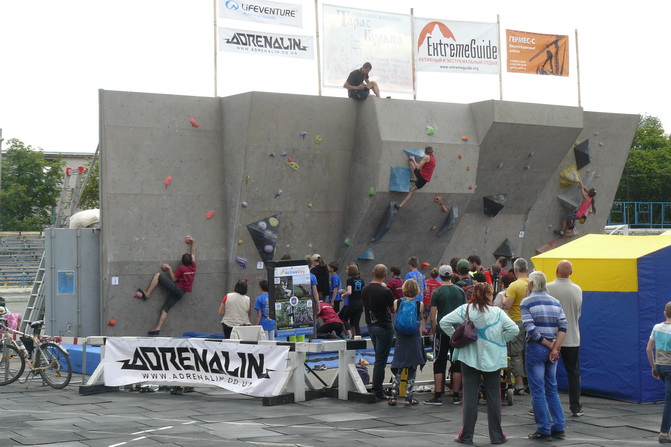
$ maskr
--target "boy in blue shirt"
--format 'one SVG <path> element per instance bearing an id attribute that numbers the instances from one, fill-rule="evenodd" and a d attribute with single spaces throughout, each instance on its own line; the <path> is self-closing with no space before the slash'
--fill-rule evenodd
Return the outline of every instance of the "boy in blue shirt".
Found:
<path id="1" fill-rule="evenodd" d="M 268 280 L 262 280 L 258 283 L 260 290 L 263 292 L 256 298 L 255 308 L 257 311 L 257 317 L 256 324 L 262 326 L 268 340 L 275 340 L 275 332 L 276 324 L 275 320 L 270 320 L 269 317 Z"/>
<path id="2" fill-rule="evenodd" d="M 409 279 L 414 279 L 417 283 L 419 287 L 419 295 L 414 299 L 418 301 L 423 301 L 423 296 L 426 285 L 425 278 L 423 274 L 417 270 L 419 266 L 418 258 L 412 255 L 408 260 L 408 266 L 410 270 L 405 276 L 404 282 Z"/>
<path id="3" fill-rule="evenodd" d="M 334 261 L 328 264 L 328 270 L 331 274 L 329 283 L 330 287 L 330 297 L 325 301 L 331 304 L 334 309 L 337 314 L 340 309 L 340 303 L 342 299 L 341 295 L 339 292 L 341 285 L 341 281 L 337 273 L 339 269 L 339 264 Z"/>

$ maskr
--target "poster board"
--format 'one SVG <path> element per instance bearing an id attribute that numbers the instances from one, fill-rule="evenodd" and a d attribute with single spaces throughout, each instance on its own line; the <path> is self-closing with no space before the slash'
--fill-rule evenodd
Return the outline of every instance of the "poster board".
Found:
<path id="1" fill-rule="evenodd" d="M 318 302 L 313 296 L 310 275 L 310 266 L 306 260 L 284 260 L 282 261 L 271 261 L 266 263 L 269 287 L 269 298 L 270 318 L 276 320 L 276 337 L 286 337 L 302 335 L 314 335 Z"/>

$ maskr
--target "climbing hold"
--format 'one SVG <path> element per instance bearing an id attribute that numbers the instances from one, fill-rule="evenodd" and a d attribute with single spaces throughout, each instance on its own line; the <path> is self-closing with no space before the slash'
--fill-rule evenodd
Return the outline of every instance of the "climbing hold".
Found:
<path id="1" fill-rule="evenodd" d="M 462 159 L 462 154 L 458 154 L 458 159 Z"/>
<path id="2" fill-rule="evenodd" d="M 590 163 L 589 140 L 586 140 L 574 147 L 574 154 L 576 162 L 577 169 L 579 170 L 581 169 Z"/>
<path id="3" fill-rule="evenodd" d="M 65 172 L 66 176 L 70 177 L 71 175 L 72 168 L 70 167 L 66 167 Z"/>
<path id="4" fill-rule="evenodd" d="M 237 242 L 238 245 L 242 245 L 244 241 L 241 239 L 240 238 Z"/>
<path id="5" fill-rule="evenodd" d="M 431 126 L 426 126 L 426 134 L 430 136 L 433 136 L 435 132 L 433 127 Z"/>
<path id="6" fill-rule="evenodd" d="M 469 171 L 470 171 L 470 167 L 471 168 L 469 164 L 467 167 L 466 165 L 466 170 Z"/>
<path id="7" fill-rule="evenodd" d="M 344 244 L 348 247 L 350 247 L 352 243 L 352 242 L 351 238 L 347 238 L 344 240 Z"/>
<path id="8" fill-rule="evenodd" d="M 484 208 L 484 214 L 490 217 L 495 217 L 504 207 L 507 198 L 507 194 L 497 194 L 499 195 L 483 196 Z"/>
<path id="9" fill-rule="evenodd" d="M 313 205 L 310 201 L 307 206 L 310 208 L 312 208 Z"/>
<path id="10" fill-rule="evenodd" d="M 292 170 L 297 171 L 299 169 L 299 165 L 298 164 L 294 162 L 289 162 L 291 163 L 286 163 Z"/>
<path id="11" fill-rule="evenodd" d="M 500 163 L 498 166 L 499 170 L 500 169 L 504 166 L 504 163 Z"/>
<path id="12" fill-rule="evenodd" d="M 248 174 L 245 179 L 245 183 L 248 184 L 249 184 L 249 182 L 251 178 Z"/>
<path id="13" fill-rule="evenodd" d="M 369 197 L 372 197 L 376 195 L 376 191 L 374 187 L 372 185 L 369 189 L 368 193 Z"/>
<path id="14" fill-rule="evenodd" d="M 425 155 L 424 150 L 412 149 L 403 149 L 403 151 L 408 158 L 414 159 L 417 163 L 421 162 L 421 161 Z"/>
<path id="15" fill-rule="evenodd" d="M 532 158 L 534 156 L 534 152 L 533 151 L 529 153 L 528 158 Z"/>
<path id="16" fill-rule="evenodd" d="M 117 320 L 115 319 L 110 319 L 108 323 L 108 326 L 115 326 L 117 324 Z"/>
<path id="17" fill-rule="evenodd" d="M 470 139 L 466 136 L 462 136 L 461 139 L 464 143 L 465 142 L 469 140 Z"/>
<path id="18" fill-rule="evenodd" d="M 426 269 L 430 267 L 430 263 L 428 262 L 424 262 L 421 265 L 421 267 L 422 269 Z"/>
<path id="19" fill-rule="evenodd" d="M 289 154 L 288 153 L 284 151 L 279 154 L 283 157 L 285 157 Z"/>
<path id="20" fill-rule="evenodd" d="M 515 256 L 515 252 L 511 244 L 508 239 L 504 239 L 506 240 L 494 251 L 493 256 L 498 259 L 500 257 L 505 257 L 509 259 L 513 258 Z"/>
<path id="21" fill-rule="evenodd" d="M 142 298 L 142 293 L 139 291 L 134 294 L 134 298 L 135 298 L 139 299 Z"/>
<path id="22" fill-rule="evenodd" d="M 468 189 L 471 190 L 473 189 L 473 185 L 469 185 Z"/>
<path id="23" fill-rule="evenodd" d="M 601 133 L 597 131 L 593 133 L 595 134 L 593 135 L 597 136 Z"/>
<path id="24" fill-rule="evenodd" d="M 85 172 L 85 167 L 80 165 L 81 166 L 78 166 L 77 170 L 80 175 L 83 175 Z"/>
<path id="25" fill-rule="evenodd" d="M 305 139 L 306 135 L 307 137 L 307 133 L 308 132 L 304 131 L 302 133 L 301 131 L 300 137 L 303 139 Z"/>
<path id="26" fill-rule="evenodd" d="M 200 125 L 199 124 L 194 118 L 190 118 L 189 121 L 193 128 L 199 128 Z"/>
<path id="27" fill-rule="evenodd" d="M 526 165 L 524 168 L 525 170 L 529 170 L 530 169 L 530 165 Z"/>
<path id="28" fill-rule="evenodd" d="M 288 157 L 287 159 L 287 163 L 292 163 L 293 161 L 291 157 Z"/>
<path id="29" fill-rule="evenodd" d="M 241 204 L 241 206 L 246 208 L 247 206 L 248 208 L 248 203 L 245 201 L 244 200 Z"/>
<path id="30" fill-rule="evenodd" d="M 451 230 L 454 226 L 458 217 L 458 208 L 454 205 L 450 210 L 445 220 L 441 226 L 437 234 L 437 237 L 442 237 L 446 233 Z"/>
<path id="31" fill-rule="evenodd" d="M 388 206 L 379 224 L 374 237 L 373 236 L 372 243 L 381 240 L 390 229 L 398 212 L 395 201 L 391 201 Z"/>
<path id="32" fill-rule="evenodd" d="M 357 259 L 362 260 L 374 260 L 374 256 L 373 252 L 371 248 L 366 249 L 361 255 L 359 255 Z"/>
<path id="33" fill-rule="evenodd" d="M 275 199 L 279 197 L 283 192 L 283 190 L 282 189 L 278 189 L 274 197 Z"/>
<path id="34" fill-rule="evenodd" d="M 603 142 L 599 142 L 599 146 L 604 146 L 604 143 Z"/>
<path id="35" fill-rule="evenodd" d="M 410 189 L 410 177 L 411 173 L 409 167 L 391 167 L 390 171 L 389 190 L 399 192 L 408 192 Z"/>
<path id="36" fill-rule="evenodd" d="M 434 202 L 439 203 L 441 203 L 442 198 L 443 197 L 438 195 L 434 197 Z"/>
<path id="37" fill-rule="evenodd" d="M 271 158 L 276 156 L 275 152 L 273 152 L 269 154 L 269 158 L 270 156 Z"/>
<path id="38" fill-rule="evenodd" d="M 319 147 L 319 145 L 322 141 L 322 136 L 320 135 L 316 135 L 314 139 L 317 150 Z"/>
<path id="39" fill-rule="evenodd" d="M 441 206 L 441 208 L 443 212 L 448 212 L 448 208 L 442 203 L 440 204 Z"/>
<path id="40" fill-rule="evenodd" d="M 277 214 L 267 218 L 248 224 L 247 228 L 261 258 L 265 262 L 272 260 L 279 232 L 279 218 L 281 214 Z"/>
<path id="41" fill-rule="evenodd" d="M 166 189 L 167 189 L 169 185 L 170 185 L 173 180 L 173 177 L 171 176 L 167 176 L 163 182 Z"/>
<path id="42" fill-rule="evenodd" d="M 214 216 L 215 212 L 214 210 L 209 210 L 211 211 L 208 211 L 205 217 L 209 220 L 210 219 Z"/>
<path id="43" fill-rule="evenodd" d="M 243 257 L 237 256 L 236 257 L 236 261 L 240 267 L 244 270 L 247 268 L 247 259 Z"/>
<path id="44" fill-rule="evenodd" d="M 431 229 L 431 231 L 435 231 L 438 227 L 436 226 L 432 226 Z"/>
<path id="45" fill-rule="evenodd" d="M 190 244 L 193 243 L 193 240 L 191 236 L 187 235 L 186 237 L 185 235 L 185 242 L 186 244 Z"/>

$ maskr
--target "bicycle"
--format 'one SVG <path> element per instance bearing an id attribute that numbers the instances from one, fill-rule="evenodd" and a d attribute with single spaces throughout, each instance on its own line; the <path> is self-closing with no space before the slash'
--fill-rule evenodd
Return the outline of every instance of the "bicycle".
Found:
<path id="1" fill-rule="evenodd" d="M 26 383 L 33 376 L 40 375 L 45 383 L 56 389 L 62 389 L 68 385 L 72 377 L 72 367 L 68 352 L 58 344 L 61 338 L 50 336 L 39 335 L 44 324 L 43 320 L 33 322 L 29 325 L 34 331 L 33 336 L 9 327 L 5 314 L 0 314 L 0 331 L 2 335 L 0 342 L 0 386 L 7 385 L 19 380 L 19 383 Z M 27 364 L 30 371 L 24 380 L 20 380 Z M 21 343 L 17 343 L 12 334 L 18 335 Z"/>

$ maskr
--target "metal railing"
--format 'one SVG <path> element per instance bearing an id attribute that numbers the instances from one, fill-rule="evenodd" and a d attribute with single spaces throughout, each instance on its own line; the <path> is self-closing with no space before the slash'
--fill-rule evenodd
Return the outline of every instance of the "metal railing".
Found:
<path id="1" fill-rule="evenodd" d="M 614 202 L 610 211 L 607 225 L 627 225 L 631 228 L 671 228 L 671 202 Z"/>

